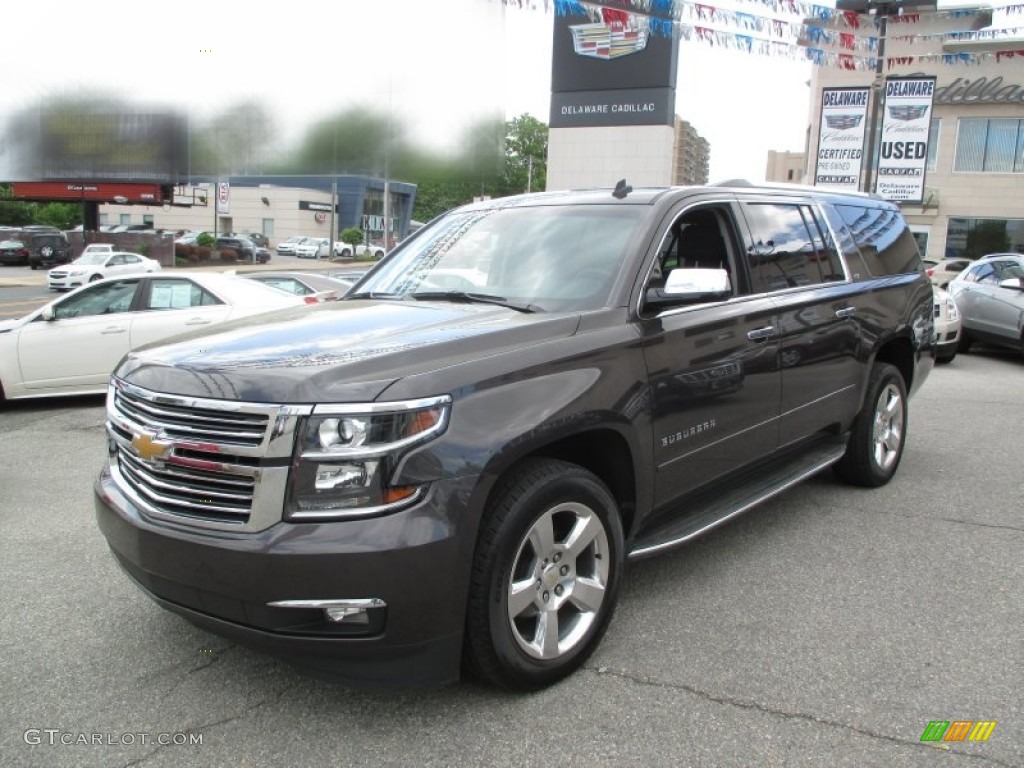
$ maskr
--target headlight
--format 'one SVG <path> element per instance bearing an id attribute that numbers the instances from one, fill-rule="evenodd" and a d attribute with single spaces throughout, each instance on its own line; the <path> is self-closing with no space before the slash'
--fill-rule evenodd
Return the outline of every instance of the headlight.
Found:
<path id="1" fill-rule="evenodd" d="M 85 274 L 85 270 L 79 269 L 70 269 L 65 273 L 69 276 L 79 276 Z"/>
<path id="2" fill-rule="evenodd" d="M 445 396 L 412 401 L 353 405 L 318 406 L 306 420 L 300 433 L 294 461 L 287 517 L 293 520 L 321 520 L 371 516 L 395 511 L 420 499 L 425 491 L 424 486 L 394 486 L 388 481 L 400 457 L 412 447 L 428 441 L 441 434 L 447 426 L 451 397 Z"/>
<path id="3" fill-rule="evenodd" d="M 945 299 L 946 308 L 948 316 L 951 321 L 956 321 L 959 317 L 957 307 L 954 300 L 949 295 Z"/>

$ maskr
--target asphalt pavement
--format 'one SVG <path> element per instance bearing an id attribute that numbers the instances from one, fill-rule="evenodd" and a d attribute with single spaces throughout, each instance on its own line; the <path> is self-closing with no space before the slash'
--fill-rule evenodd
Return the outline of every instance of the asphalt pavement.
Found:
<path id="1" fill-rule="evenodd" d="M 561 684 L 534 695 L 509 695 L 466 683 L 429 691 L 367 692 L 313 680 L 278 661 L 206 633 L 156 606 L 136 589 L 114 563 L 94 522 L 91 485 L 106 456 L 100 398 L 15 403 L 0 411 L 0 515 L 4 529 L 0 570 L 0 766 L 25 766 L 397 766 L 881 766 L 1024 766 L 1024 591 L 1024 490 L 1020 473 L 1023 359 L 1016 355 L 983 350 L 936 369 L 910 404 L 908 445 L 901 468 L 891 484 L 872 491 L 844 486 L 827 471 L 683 548 L 628 566 L 616 616 L 602 644 L 584 668 Z M 921 742 L 930 721 L 995 721 L 986 742 Z"/>

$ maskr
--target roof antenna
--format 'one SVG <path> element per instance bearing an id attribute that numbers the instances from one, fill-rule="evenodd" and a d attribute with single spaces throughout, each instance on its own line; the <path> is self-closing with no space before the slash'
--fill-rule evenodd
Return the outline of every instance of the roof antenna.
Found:
<path id="1" fill-rule="evenodd" d="M 616 199 L 624 199 L 629 193 L 633 191 L 633 188 L 627 184 L 626 180 L 623 178 L 618 181 L 612 193 Z"/>

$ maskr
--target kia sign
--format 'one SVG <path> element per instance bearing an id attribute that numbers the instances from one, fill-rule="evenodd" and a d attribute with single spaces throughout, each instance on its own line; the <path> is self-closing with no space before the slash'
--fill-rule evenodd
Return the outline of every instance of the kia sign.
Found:
<path id="1" fill-rule="evenodd" d="M 887 200 L 920 204 L 923 199 L 925 175 L 928 155 L 928 143 L 936 77 L 891 77 L 886 79 L 884 107 L 876 185 L 876 192 Z"/>

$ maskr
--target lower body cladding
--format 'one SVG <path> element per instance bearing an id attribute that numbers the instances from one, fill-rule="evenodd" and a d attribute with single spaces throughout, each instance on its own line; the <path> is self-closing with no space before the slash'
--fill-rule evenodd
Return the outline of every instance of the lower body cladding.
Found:
<path id="1" fill-rule="evenodd" d="M 436 483 L 418 506 L 384 517 L 328 523 L 280 523 L 258 533 L 240 534 L 197 530 L 150 521 L 119 489 L 107 470 L 95 482 L 95 505 L 99 526 L 121 568 L 157 603 L 209 631 L 282 658 L 316 676 L 356 684 L 432 685 L 455 681 L 459 675 L 469 571 L 475 526 L 463 531 L 453 511 L 470 495 L 465 479 Z"/>

